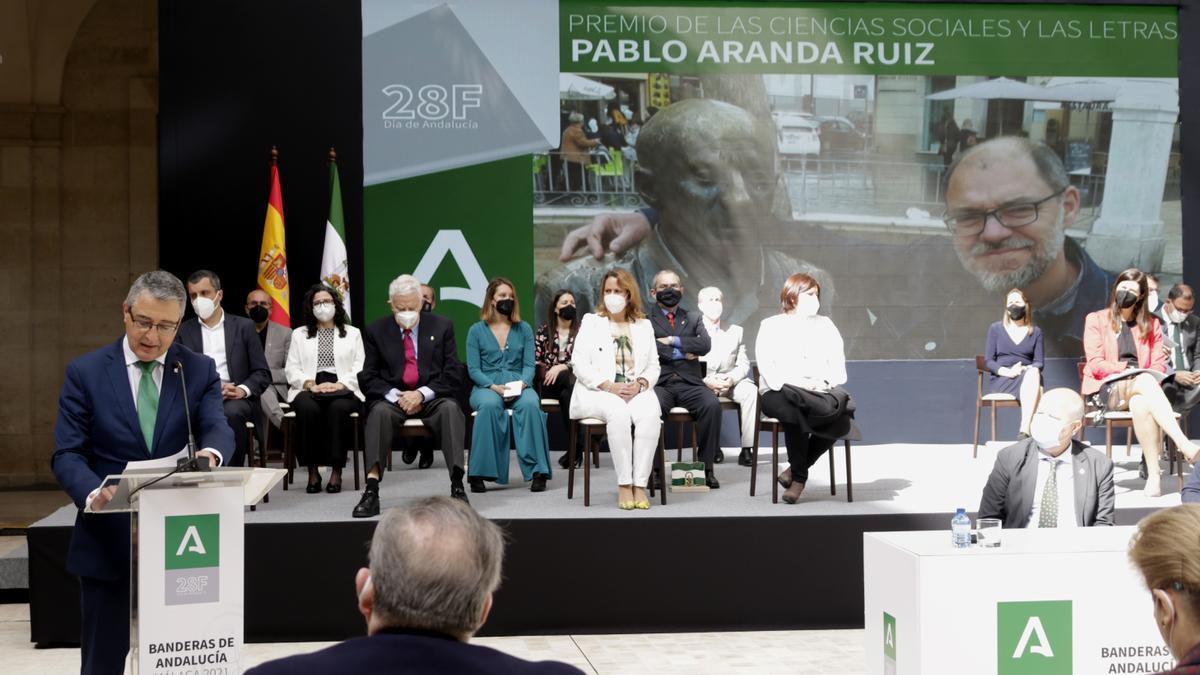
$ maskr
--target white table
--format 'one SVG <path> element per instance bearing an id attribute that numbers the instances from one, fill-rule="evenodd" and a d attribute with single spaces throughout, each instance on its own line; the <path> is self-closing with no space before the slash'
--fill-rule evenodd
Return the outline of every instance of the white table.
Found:
<path id="1" fill-rule="evenodd" d="M 1133 527 L 1110 527 L 1005 531 L 1001 548 L 952 549 L 948 515 L 945 531 L 864 533 L 864 592 L 866 673 L 927 675 L 958 674 L 985 675 L 1101 673 L 1156 673 L 1174 665 L 1153 621 L 1151 598 L 1126 554 Z"/>

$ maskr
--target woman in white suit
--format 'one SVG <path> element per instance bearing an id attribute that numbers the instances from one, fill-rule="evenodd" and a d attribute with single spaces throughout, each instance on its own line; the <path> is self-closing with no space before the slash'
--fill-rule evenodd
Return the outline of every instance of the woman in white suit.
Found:
<path id="1" fill-rule="evenodd" d="M 632 276 L 622 268 L 608 271 L 601 280 L 600 297 L 596 312 L 584 316 L 576 338 L 571 364 L 576 381 L 569 412 L 572 419 L 591 417 L 606 420 L 608 443 L 619 486 L 618 507 L 624 510 L 650 508 L 646 487 L 653 466 L 661 425 L 661 408 L 653 389 L 660 371 L 653 327 L 642 311 L 640 293 Z"/>
<path id="2" fill-rule="evenodd" d="M 345 310 L 329 287 L 319 283 L 308 290 L 302 303 L 305 325 L 293 330 L 285 370 L 289 385 L 288 400 L 295 413 L 298 462 L 308 467 L 307 493 L 321 492 L 319 466 L 331 466 L 332 472 L 325 490 L 330 493 L 341 492 L 341 472 L 346 462 L 347 448 L 353 441 L 350 414 L 359 410 L 364 397 L 360 390 L 357 375 L 364 365 L 365 353 L 360 331 L 347 323 Z"/>

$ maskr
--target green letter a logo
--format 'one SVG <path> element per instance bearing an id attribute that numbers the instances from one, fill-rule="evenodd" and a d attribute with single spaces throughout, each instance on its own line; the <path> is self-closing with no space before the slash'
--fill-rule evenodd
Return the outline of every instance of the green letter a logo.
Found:
<path id="1" fill-rule="evenodd" d="M 1070 601 L 1041 601 L 1037 602 L 1002 602 L 997 604 L 997 675 L 1071 675 L 1073 666 L 1072 621 L 1072 606 Z"/>

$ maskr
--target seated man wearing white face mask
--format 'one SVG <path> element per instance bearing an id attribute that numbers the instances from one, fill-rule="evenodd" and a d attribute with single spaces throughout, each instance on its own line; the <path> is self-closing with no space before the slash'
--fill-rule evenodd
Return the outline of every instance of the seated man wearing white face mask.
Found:
<path id="1" fill-rule="evenodd" d="M 221 306 L 223 294 L 219 277 L 209 270 L 198 270 L 187 279 L 187 291 L 196 318 L 189 319 L 180 326 L 178 336 L 180 343 L 197 353 L 202 353 L 214 361 L 220 378 L 224 410 L 235 439 L 235 451 L 225 466 L 241 467 L 249 449 L 247 445 L 246 422 L 254 422 L 260 426 L 265 423 L 262 418 L 258 398 L 272 381 L 272 375 L 253 321 L 244 317 L 226 314 Z"/>
<path id="2" fill-rule="evenodd" d="M 1030 425 L 1030 437 L 1000 451 L 983 491 L 978 518 L 1001 518 L 1004 528 L 1040 528 L 1114 525 L 1115 494 L 1112 476 L 1112 462 L 1102 453 L 1074 439 L 1082 423 L 1084 403 L 1079 394 L 1065 387 L 1044 392 Z"/>
<path id="3" fill-rule="evenodd" d="M 751 450 L 757 425 L 757 387 L 750 378 L 750 362 L 743 339 L 743 328 L 738 325 L 721 322 L 723 310 L 723 293 L 718 287 L 705 287 L 698 292 L 698 306 L 703 318 L 703 325 L 711 340 L 711 350 L 700 359 L 707 365 L 704 384 L 718 396 L 731 398 L 739 405 L 741 449 L 738 461 L 739 465 L 751 466 Z"/>

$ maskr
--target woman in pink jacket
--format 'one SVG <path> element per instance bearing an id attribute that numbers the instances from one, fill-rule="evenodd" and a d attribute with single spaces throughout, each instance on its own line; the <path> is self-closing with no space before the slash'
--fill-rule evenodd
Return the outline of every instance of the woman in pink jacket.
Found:
<path id="1" fill-rule="evenodd" d="M 1108 307 L 1086 316 L 1083 340 L 1086 363 L 1083 375 L 1082 392 L 1085 397 L 1096 395 L 1106 411 L 1130 411 L 1135 431 L 1149 471 L 1144 494 L 1155 497 L 1161 495 L 1159 471 L 1159 452 L 1162 432 L 1166 433 L 1190 462 L 1194 462 L 1200 448 L 1184 435 L 1159 384 L 1159 379 L 1143 370 L 1167 373 L 1167 354 L 1163 344 L 1163 332 L 1159 320 L 1148 311 L 1146 304 L 1148 292 L 1146 275 L 1138 269 L 1128 269 L 1117 276 Z"/>

